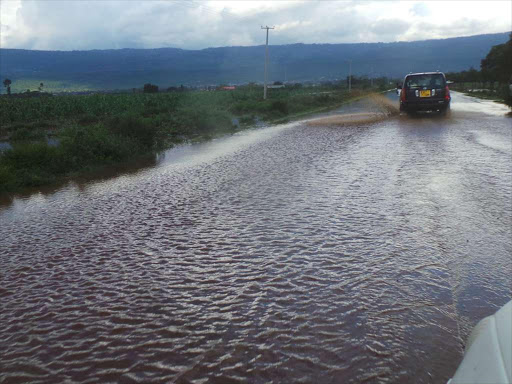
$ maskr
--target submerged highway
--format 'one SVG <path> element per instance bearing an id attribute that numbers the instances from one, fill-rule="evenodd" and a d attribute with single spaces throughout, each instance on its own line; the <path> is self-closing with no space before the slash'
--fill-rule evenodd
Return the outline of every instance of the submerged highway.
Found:
<path id="1" fill-rule="evenodd" d="M 111 177 L 70 184 L 1 202 L 0 212 L 0 382 L 242 383 L 297 382 L 338 383 L 382 382 L 399 383 L 443 383 L 452 376 L 462 357 L 465 340 L 475 324 L 511 299 L 512 291 L 512 118 L 506 117 L 507 107 L 454 93 L 450 119 L 428 115 L 413 117 L 397 116 L 375 123 L 334 126 L 310 125 L 303 121 L 246 131 L 205 143 L 176 147 L 159 156 L 155 164 Z M 366 110 L 363 102 L 346 107 L 336 113 Z"/>

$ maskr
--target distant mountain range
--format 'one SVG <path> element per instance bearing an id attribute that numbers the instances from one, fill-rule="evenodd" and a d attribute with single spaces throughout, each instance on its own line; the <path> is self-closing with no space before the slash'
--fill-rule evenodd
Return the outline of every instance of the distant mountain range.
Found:
<path id="1" fill-rule="evenodd" d="M 12 49 L 0 49 L 0 78 L 11 78 L 13 91 L 21 91 L 44 82 L 46 90 L 125 89 L 141 87 L 145 83 L 157 84 L 162 88 L 179 85 L 196 86 L 225 83 L 234 84 L 253 82 L 262 82 L 265 46 L 250 46 L 246 47 L 225 47 L 196 50 L 186 50 L 173 48 L 72 51 L 43 51 Z M 508 40 L 508 32 L 446 39 L 408 42 L 340 44 L 298 44 L 269 46 L 270 62 L 268 80 L 298 82 L 343 79 L 348 75 L 349 66 L 348 60 L 352 61 L 352 74 L 379 77 L 401 78 L 409 72 L 441 70 L 445 72 L 465 70 L 473 66 L 476 70 L 493 45 L 502 44 Z"/>

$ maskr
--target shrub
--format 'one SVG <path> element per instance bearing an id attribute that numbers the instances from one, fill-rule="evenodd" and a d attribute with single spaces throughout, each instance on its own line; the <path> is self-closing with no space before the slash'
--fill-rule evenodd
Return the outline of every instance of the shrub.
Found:
<path id="1" fill-rule="evenodd" d="M 286 101 L 280 100 L 276 100 L 271 103 L 270 110 L 279 112 L 284 115 L 287 115 L 289 112 L 288 108 L 288 104 Z"/>
<path id="2" fill-rule="evenodd" d="M 332 101 L 332 99 L 330 95 L 328 94 L 322 94 L 316 97 L 316 99 L 317 103 L 322 104 L 328 103 Z"/>
<path id="3" fill-rule="evenodd" d="M 505 85 L 500 86 L 497 93 L 500 98 L 504 100 L 504 101 L 508 106 L 512 107 L 512 96 L 508 85 L 505 84 Z"/>
<path id="4" fill-rule="evenodd" d="M 193 118 L 193 123 L 196 129 L 200 132 L 215 131 L 229 129 L 233 128 L 232 118 L 226 113 L 222 111 L 210 110 L 205 110 L 195 114 Z"/>
<path id="5" fill-rule="evenodd" d="M 109 119 L 107 124 L 111 132 L 122 137 L 133 139 L 146 148 L 152 148 L 155 142 L 157 136 L 158 130 L 155 125 L 152 125 L 144 122 L 139 118 L 129 115 L 123 116 L 116 116 Z"/>
<path id="6" fill-rule="evenodd" d="M 88 125 L 97 123 L 99 121 L 98 117 L 92 114 L 88 114 L 84 115 L 78 119 L 78 124 L 83 125 Z"/>
<path id="7" fill-rule="evenodd" d="M 12 141 L 39 141 L 44 140 L 46 139 L 46 135 L 44 131 L 40 129 L 21 128 L 15 131 L 11 134 L 10 139 Z"/>
<path id="8" fill-rule="evenodd" d="M 53 181 L 59 176 L 91 166 L 121 161 L 143 152 L 141 145 L 133 139 L 112 134 L 107 128 L 99 124 L 86 127 L 72 126 L 62 130 L 60 134 L 60 144 L 56 146 L 50 146 L 45 142 L 25 142 L 13 143 L 13 148 L 0 153 L 0 191 L 6 191 L 21 186 L 36 186 L 46 184 Z"/>
<path id="9" fill-rule="evenodd" d="M 11 189 L 13 189 L 16 184 L 16 178 L 13 171 L 7 165 L 3 165 L 0 163 L 0 192 L 5 192 Z M 2 161 L 2 158 L 0 153 L 0 162 Z"/>
<path id="10" fill-rule="evenodd" d="M 27 169 L 34 168 L 45 169 L 55 160 L 56 148 L 50 146 L 45 142 L 23 142 L 18 144 L 13 144 L 13 148 L 7 150 L 2 153 L 1 160 L 2 166 L 14 169 Z"/>

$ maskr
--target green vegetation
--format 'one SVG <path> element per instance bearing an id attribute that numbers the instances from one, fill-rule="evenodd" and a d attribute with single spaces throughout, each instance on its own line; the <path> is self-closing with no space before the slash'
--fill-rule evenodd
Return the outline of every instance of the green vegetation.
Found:
<path id="1" fill-rule="evenodd" d="M 458 91 L 465 92 L 473 96 L 504 102 L 508 105 L 512 107 L 512 96 L 509 89 L 509 82 L 512 81 L 512 33 L 510 33 L 508 42 L 498 45 L 492 47 L 486 58 L 481 61 L 481 71 L 472 68 L 468 71 L 446 73 L 447 78 L 455 82 L 450 88 Z"/>
<path id="2" fill-rule="evenodd" d="M 355 90 L 350 94 L 338 86 L 331 85 L 322 87 L 295 87 L 269 90 L 270 99 L 262 100 L 262 88 L 257 86 L 240 87 L 234 91 L 199 91 L 156 93 L 108 94 L 22 97 L 0 96 L 0 140 L 8 141 L 13 148 L 0 152 L 0 192 L 14 191 L 22 188 L 52 183 L 73 174 L 92 170 L 105 165 L 123 162 L 136 157 L 166 148 L 182 141 L 200 139 L 231 132 L 251 126 L 257 119 L 269 122 L 287 120 L 299 115 L 337 106 L 348 100 L 369 93 Z"/>
<path id="3" fill-rule="evenodd" d="M 144 94 L 95 94 L 93 95 L 80 95 L 48 96 L 21 98 L 9 97 L 4 96 L 0 98 L 0 109 L 3 113 L 0 117 L 0 124 L 3 128 L 6 124 L 42 121 L 61 121 L 65 119 L 79 119 L 92 116 L 101 119 L 107 116 L 115 116 L 129 112 L 138 115 L 145 113 L 170 112 L 175 110 L 178 102 L 178 96 L 173 94 L 150 95 Z"/>

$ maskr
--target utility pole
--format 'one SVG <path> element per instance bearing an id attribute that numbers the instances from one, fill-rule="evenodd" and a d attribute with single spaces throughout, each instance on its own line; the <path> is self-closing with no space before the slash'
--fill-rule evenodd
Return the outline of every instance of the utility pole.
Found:
<path id="1" fill-rule="evenodd" d="M 263 27 L 262 25 L 261 29 L 266 29 L 266 43 L 265 62 L 264 82 L 264 99 L 268 98 L 267 97 L 267 91 L 268 73 L 268 41 L 269 31 L 270 29 L 274 29 L 274 27 L 267 27 L 269 26 Z"/>
<path id="2" fill-rule="evenodd" d="M 349 62 L 349 88 L 348 90 L 350 94 L 351 91 L 351 70 L 352 60 L 348 60 Z"/>

